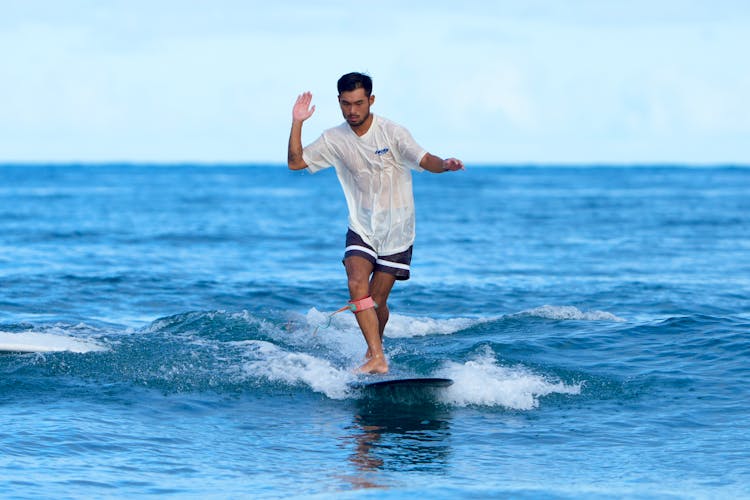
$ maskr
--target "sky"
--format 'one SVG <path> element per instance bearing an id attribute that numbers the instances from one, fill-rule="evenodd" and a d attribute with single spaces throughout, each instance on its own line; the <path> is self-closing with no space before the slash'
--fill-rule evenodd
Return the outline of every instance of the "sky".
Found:
<path id="1" fill-rule="evenodd" d="M 468 164 L 750 164 L 750 1 L 632 0 L 405 1 L 349 2 L 338 1 L 0 0 L 0 163 L 133 162 L 164 163 L 285 163 L 293 101 L 300 92 L 312 91 L 316 112 L 303 127 L 303 143 L 312 142 L 322 131 L 343 122 L 337 102 L 336 81 L 344 73 L 361 70 L 373 76 L 375 101 L 372 111 L 406 126 L 420 145 L 435 155 L 460 157 Z"/>

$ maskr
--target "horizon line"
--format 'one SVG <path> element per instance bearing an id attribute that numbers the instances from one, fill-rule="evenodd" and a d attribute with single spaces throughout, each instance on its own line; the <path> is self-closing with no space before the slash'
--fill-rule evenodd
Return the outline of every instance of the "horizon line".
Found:
<path id="1" fill-rule="evenodd" d="M 265 162 L 259 161 L 235 162 L 219 161 L 215 162 L 205 161 L 128 161 L 109 160 L 105 161 L 0 161 L 0 167 L 110 167 L 114 166 L 125 167 L 190 167 L 213 168 L 228 167 L 232 168 L 247 167 L 262 167 L 287 168 L 286 164 L 279 162 Z M 728 162 L 698 162 L 694 163 L 668 162 L 604 162 L 600 161 L 582 162 L 571 162 L 566 161 L 558 163 L 550 162 L 464 162 L 468 167 L 479 168 L 591 168 L 595 167 L 608 168 L 750 168 L 750 163 Z"/>

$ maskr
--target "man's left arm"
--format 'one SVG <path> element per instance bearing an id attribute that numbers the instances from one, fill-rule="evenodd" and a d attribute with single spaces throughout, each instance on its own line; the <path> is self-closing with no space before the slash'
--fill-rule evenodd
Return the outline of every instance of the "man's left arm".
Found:
<path id="1" fill-rule="evenodd" d="M 451 171 L 463 170 L 464 166 L 462 161 L 455 158 L 444 159 L 426 152 L 419 163 L 420 167 L 433 173 L 441 173 Z"/>

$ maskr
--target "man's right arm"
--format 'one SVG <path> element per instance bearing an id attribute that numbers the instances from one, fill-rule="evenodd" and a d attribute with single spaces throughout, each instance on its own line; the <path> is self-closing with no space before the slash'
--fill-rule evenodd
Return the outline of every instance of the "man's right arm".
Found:
<path id="1" fill-rule="evenodd" d="M 310 107 L 312 96 L 309 91 L 298 96 L 293 109 L 293 119 L 288 148 L 288 167 L 292 170 L 300 170 L 308 167 L 303 158 L 303 151 L 301 135 L 303 122 L 309 118 L 315 110 L 315 106 Z"/>
<path id="2" fill-rule="evenodd" d="M 293 121 L 292 127 L 289 140 L 288 153 L 288 167 L 292 170 L 298 170 L 306 168 L 308 165 L 304 162 L 303 155 L 303 149 L 301 139 L 302 122 Z"/>

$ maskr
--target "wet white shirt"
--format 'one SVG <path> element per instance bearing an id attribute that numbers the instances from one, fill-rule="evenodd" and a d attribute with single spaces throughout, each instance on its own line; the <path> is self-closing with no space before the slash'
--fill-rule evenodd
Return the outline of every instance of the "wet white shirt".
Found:
<path id="1" fill-rule="evenodd" d="M 343 189 L 349 212 L 349 227 L 358 234 L 381 255 L 389 255 L 405 251 L 413 244 L 415 236 L 415 217 L 411 170 L 423 171 L 419 164 L 426 151 L 415 142 L 408 130 L 394 122 L 373 114 L 373 121 L 368 131 L 360 138 L 346 122 L 327 130 L 315 141 L 303 149 L 303 158 L 311 173 L 333 166 Z"/>

